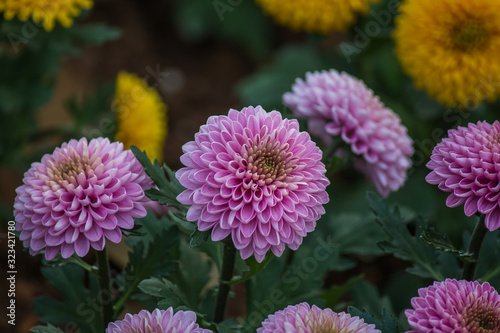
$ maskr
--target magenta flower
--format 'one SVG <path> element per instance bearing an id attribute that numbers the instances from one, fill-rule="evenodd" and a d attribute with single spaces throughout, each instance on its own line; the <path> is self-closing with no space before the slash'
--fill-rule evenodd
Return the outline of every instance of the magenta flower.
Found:
<path id="1" fill-rule="evenodd" d="M 123 320 L 120 320 L 109 324 L 106 333 L 182 333 L 209 333 L 213 331 L 212 330 L 200 328 L 196 321 L 197 318 L 195 313 L 191 311 L 179 311 L 174 314 L 172 307 L 165 310 L 156 309 L 151 313 L 146 310 L 139 311 L 139 314 L 126 314 Z"/>
<path id="2" fill-rule="evenodd" d="M 181 203 L 191 205 L 187 215 L 188 221 L 198 221 L 198 229 L 202 231 L 212 230 L 211 236 L 214 241 L 219 241 L 230 235 L 242 258 L 246 259 L 253 254 L 257 261 L 261 262 L 270 248 L 277 257 L 282 254 L 286 245 L 293 250 L 297 249 L 308 232 L 314 230 L 316 222 L 325 211 L 323 206 L 329 199 L 325 189 L 329 182 L 325 176 L 325 167 L 321 162 L 322 153 L 310 138 L 308 133 L 300 132 L 297 120 L 283 119 L 278 111 L 268 113 L 259 106 L 255 108 L 250 106 L 239 111 L 231 109 L 228 116 L 212 116 L 195 136 L 195 140 L 184 145 L 181 161 L 186 167 L 180 169 L 176 174 L 181 184 L 188 189 L 177 197 Z"/>
<path id="3" fill-rule="evenodd" d="M 498 229 L 500 225 L 500 210 L 499 206 L 500 186 L 498 175 L 500 168 L 500 147 L 499 143 L 500 133 L 500 123 L 496 121 L 491 125 L 485 122 L 479 122 L 475 124 L 470 123 L 467 128 L 463 127 L 448 131 L 448 138 L 444 138 L 441 142 L 436 145 L 432 152 L 431 159 L 426 166 L 432 170 L 426 178 L 427 183 L 437 184 L 438 188 L 446 192 L 451 192 L 446 201 L 447 207 L 455 207 L 464 204 L 464 211 L 467 216 L 471 216 L 477 212 L 485 215 L 485 225 L 491 231 Z"/>
<path id="4" fill-rule="evenodd" d="M 480 284 L 476 281 L 448 279 L 443 282 L 434 282 L 432 286 L 418 290 L 419 297 L 414 297 L 411 301 L 412 309 L 405 310 L 405 314 L 411 327 L 418 333 L 431 332 L 475 333 L 500 332 L 500 296 L 497 291 L 486 282 Z"/>
<path id="5" fill-rule="evenodd" d="M 282 310 L 278 311 L 271 315 L 262 322 L 262 327 L 257 329 L 256 333 L 307 333 L 326 332 L 349 333 L 380 333 L 380 330 L 376 329 L 375 325 L 365 323 L 364 320 L 358 317 L 351 317 L 351 315 L 343 312 L 337 313 L 328 308 L 323 310 L 314 305 L 311 307 L 306 303 L 301 303 L 297 305 L 291 305 Z"/>
<path id="6" fill-rule="evenodd" d="M 365 174 L 369 181 L 371 181 L 382 196 L 387 196 L 391 191 L 395 191 L 403 185 L 406 179 L 406 174 L 411 165 L 410 157 L 413 153 L 412 141 L 407 134 L 407 130 L 401 123 L 400 118 L 383 104 L 363 82 L 345 73 L 339 73 L 333 70 L 306 74 L 306 80 L 298 79 L 292 88 L 293 92 L 284 93 L 283 101 L 294 113 L 298 118 L 307 118 L 309 131 L 313 134 L 320 137 L 327 143 L 332 142 L 332 136 L 339 136 L 345 142 L 350 145 L 352 151 L 356 156 L 354 160 L 354 166 Z"/>
<path id="7" fill-rule="evenodd" d="M 152 187 L 152 182 L 143 171 L 143 167 L 130 150 L 123 150 L 123 144 L 102 138 L 93 139 L 89 143 L 84 137 L 78 141 L 72 140 L 55 149 L 52 155 L 46 154 L 40 163 L 34 163 L 24 176 L 24 184 L 16 189 L 17 194 L 14 206 L 14 214 L 16 221 L 16 230 L 21 231 L 20 238 L 33 256 L 45 248 L 45 258 L 51 261 L 59 252 L 64 259 L 76 252 L 79 257 L 87 254 L 91 245 L 96 251 L 104 248 L 106 238 L 115 243 L 121 240 L 122 233 L 120 228 L 131 229 L 134 225 L 134 218 L 144 217 L 146 213 L 143 203 L 149 201 L 144 194 L 144 189 Z"/>

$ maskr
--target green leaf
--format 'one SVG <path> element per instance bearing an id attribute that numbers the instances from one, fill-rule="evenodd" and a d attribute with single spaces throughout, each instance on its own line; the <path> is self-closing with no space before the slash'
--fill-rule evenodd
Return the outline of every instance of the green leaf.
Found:
<path id="1" fill-rule="evenodd" d="M 146 217 L 139 219 L 135 220 L 134 230 L 137 235 L 132 235 L 126 239 L 127 244 L 134 248 L 137 242 L 145 244 L 146 251 L 150 243 L 155 243 L 155 238 L 158 238 L 158 236 L 171 230 L 173 236 L 168 238 L 169 241 L 176 240 L 178 236 L 178 231 L 173 229 L 174 223 L 169 220 L 168 216 L 156 217 L 154 213 L 148 211 Z"/>
<path id="2" fill-rule="evenodd" d="M 80 25 L 75 26 L 72 32 L 74 38 L 85 43 L 95 45 L 100 45 L 108 41 L 112 41 L 118 39 L 121 35 L 121 30 L 117 28 L 108 26 L 104 24 L 100 23 L 92 23 L 94 24 Z"/>
<path id="3" fill-rule="evenodd" d="M 381 296 L 375 286 L 365 280 L 363 280 L 356 284 L 350 289 L 349 293 L 350 297 L 354 304 L 366 310 L 370 313 L 375 314 L 379 313 L 384 307 L 387 308 L 392 309 L 392 305 L 389 298 L 386 296 Z"/>
<path id="4" fill-rule="evenodd" d="M 144 280 L 139 284 L 139 289 L 149 295 L 159 298 L 158 306 L 162 308 L 167 308 L 171 306 L 175 308 L 183 306 L 188 308 L 196 312 L 200 312 L 198 306 L 201 304 L 206 294 L 203 291 L 210 280 L 210 273 L 213 267 L 211 261 L 202 253 L 192 248 L 183 240 L 180 245 L 180 255 L 179 262 L 182 263 L 176 270 L 169 273 L 167 278 L 160 279 L 155 277 Z M 209 244 L 209 242 L 203 244 Z"/>
<path id="5" fill-rule="evenodd" d="M 141 282 L 139 285 L 140 290 L 145 293 L 161 299 L 158 304 L 158 307 L 165 309 L 171 306 L 175 308 L 181 306 L 186 306 L 190 309 L 194 309 L 189 303 L 185 295 L 179 288 L 177 285 L 166 279 L 151 278 Z"/>
<path id="6" fill-rule="evenodd" d="M 365 310 L 360 310 L 355 307 L 348 307 L 348 312 L 353 316 L 357 316 L 363 319 L 366 323 L 370 324 L 374 324 L 379 331 L 386 333 L 398 333 L 399 327 L 398 323 L 397 318 L 390 313 L 386 308 L 382 308 L 381 313 L 381 321 L 377 319 L 371 314 Z"/>
<path id="7" fill-rule="evenodd" d="M 459 259 L 465 262 L 471 262 L 474 254 L 463 251 L 455 248 L 448 237 L 444 235 L 437 233 L 432 227 L 424 226 L 420 237 L 424 242 L 437 250 L 447 253 L 450 253 L 454 255 Z"/>
<path id="8" fill-rule="evenodd" d="M 207 285 L 210 281 L 211 273 L 213 266 L 212 262 L 205 255 L 199 251 L 201 247 L 194 249 L 190 247 L 186 242 L 181 242 L 181 255 L 180 260 L 181 264 L 178 270 L 174 272 L 169 276 L 169 280 L 176 284 L 185 296 L 190 307 L 195 311 L 199 310 L 198 305 L 201 304 L 206 294 L 204 291 Z M 207 245 L 212 244 L 214 247 L 220 245 L 220 242 L 212 242 L 207 242 L 201 245 Z"/>
<path id="9" fill-rule="evenodd" d="M 488 232 L 483 241 L 479 257 L 477 268 L 477 276 L 482 276 L 478 280 L 482 282 L 487 281 L 499 290 L 500 286 L 500 266 L 496 260 L 494 259 L 500 257 L 500 232 L 497 230 L 493 232 Z"/>
<path id="10" fill-rule="evenodd" d="M 320 305 L 324 302 L 322 290 L 325 274 L 330 271 L 340 271 L 354 267 L 352 262 L 340 257 L 339 253 L 338 244 L 332 241 L 332 235 L 322 232 L 319 228 L 305 238 L 298 251 L 287 250 L 281 257 L 276 257 L 256 275 L 246 281 L 247 293 L 247 318 L 245 326 L 248 332 L 256 329 L 267 315 L 283 308 L 290 304 L 296 304 L 302 302 L 308 302 Z"/>
<path id="11" fill-rule="evenodd" d="M 119 314 L 126 301 L 132 296 L 137 294 L 137 287 L 140 282 L 152 276 L 165 276 L 178 269 L 179 265 L 179 243 L 180 239 L 178 229 L 167 221 L 165 217 L 158 219 L 150 212 L 146 217 L 135 222 L 141 224 L 145 232 L 144 236 L 130 236 L 126 241 L 133 249 L 129 254 L 129 262 L 122 273 L 117 277 L 117 281 L 123 290 L 123 292 L 119 299 L 115 301 L 114 308 L 115 314 Z"/>
<path id="12" fill-rule="evenodd" d="M 339 213 L 341 214 L 329 216 L 328 225 L 328 229 L 332 236 L 332 242 L 337 244 L 341 253 L 346 254 L 371 255 L 381 255 L 384 253 L 376 243 L 385 240 L 387 236 L 379 224 L 377 224 L 371 214 L 349 213 Z"/>
<path id="13" fill-rule="evenodd" d="M 244 261 L 247 267 L 246 269 L 242 271 L 242 276 L 235 276 L 231 279 L 230 284 L 233 284 L 243 282 L 251 278 L 257 274 L 266 267 L 269 262 L 274 258 L 274 255 L 270 252 L 260 264 L 253 256 L 245 260 Z"/>
<path id="14" fill-rule="evenodd" d="M 437 265 L 437 252 L 421 241 L 418 233 L 413 236 L 410 233 L 405 222 L 401 216 L 397 205 L 390 209 L 387 205 L 386 201 L 372 192 L 368 192 L 366 196 L 368 202 L 377 219 L 377 221 L 382 227 L 389 237 L 390 240 L 378 243 L 385 252 L 390 253 L 399 258 L 409 261 L 413 263 L 413 267 L 409 268 L 408 272 L 424 277 L 430 278 L 440 281 L 444 280 L 443 276 L 439 271 Z M 417 232 L 423 223 L 420 217 L 417 221 Z"/>
<path id="15" fill-rule="evenodd" d="M 93 275 L 89 273 L 89 289 L 85 288 L 85 272 L 81 267 L 74 265 L 67 265 L 59 267 L 42 267 L 42 274 L 60 293 L 62 297 L 62 301 L 58 301 L 48 296 L 42 296 L 35 299 L 34 304 L 35 311 L 40 315 L 40 321 L 45 323 L 62 324 L 67 324 L 86 332 L 103 332 L 101 312 L 100 310 L 102 302 L 111 300 L 106 299 L 112 295 L 100 295 L 97 278 Z"/>
<path id="16" fill-rule="evenodd" d="M 50 324 L 46 325 L 48 326 L 37 326 L 30 329 L 30 333 L 64 333 L 62 330 Z"/>
<path id="17" fill-rule="evenodd" d="M 334 309 L 338 303 L 341 297 L 352 288 L 363 280 L 363 275 L 358 276 L 353 278 L 349 280 L 345 283 L 341 285 L 337 286 L 333 286 L 323 293 L 321 297 L 326 300 L 326 307 Z"/>
<path id="18" fill-rule="evenodd" d="M 176 269 L 178 265 L 178 252 L 179 236 L 176 228 L 169 228 L 154 238 L 151 243 L 138 242 L 134 244 L 133 251 L 129 252 L 129 264 L 126 269 L 127 273 L 131 276 L 135 276 L 135 278 L 141 280 L 153 275 L 164 275 Z"/>
<path id="19" fill-rule="evenodd" d="M 217 332 L 222 333 L 229 333 L 240 332 L 243 327 L 244 326 L 236 324 L 233 320 L 229 319 L 224 321 L 220 323 L 216 323 L 215 325 Z"/>
<path id="20" fill-rule="evenodd" d="M 187 212 L 187 207 L 177 201 L 176 197 L 186 189 L 179 183 L 174 172 L 166 165 L 161 166 L 155 158 L 154 165 L 153 165 L 147 156 L 146 153 L 135 146 L 131 146 L 131 150 L 139 161 L 143 166 L 147 175 L 151 178 L 158 188 L 158 189 L 153 188 L 145 191 L 146 195 L 153 200 L 157 201 L 161 204 L 176 208 L 183 212 Z"/>
<path id="21" fill-rule="evenodd" d="M 351 306 L 350 305 L 347 309 L 348 313 L 352 315 L 352 316 L 356 316 L 363 319 L 366 323 L 375 325 L 378 330 L 381 325 L 381 324 L 379 320 L 375 318 L 372 314 L 365 310 L 361 310 L 355 307 Z"/>
<path id="22" fill-rule="evenodd" d="M 193 248 L 198 246 L 203 242 L 205 242 L 210 239 L 211 232 L 209 230 L 207 231 L 199 231 L 197 227 L 196 227 L 194 231 L 192 233 L 190 237 L 189 246 Z"/>

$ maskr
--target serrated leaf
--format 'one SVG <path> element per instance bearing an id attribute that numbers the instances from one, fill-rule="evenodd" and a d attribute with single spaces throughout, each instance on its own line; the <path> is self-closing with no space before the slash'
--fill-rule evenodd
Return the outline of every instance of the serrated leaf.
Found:
<path id="1" fill-rule="evenodd" d="M 420 236 L 420 239 L 430 246 L 437 250 L 447 253 L 450 253 L 454 255 L 459 259 L 465 262 L 471 262 L 472 260 L 473 254 L 455 248 L 448 237 L 444 235 L 438 233 L 431 227 L 426 226 L 422 228 L 422 232 Z"/>
<path id="2" fill-rule="evenodd" d="M 126 239 L 127 244 L 134 248 L 136 243 L 140 242 L 146 245 L 146 250 L 149 243 L 153 243 L 155 238 L 156 237 L 161 234 L 173 227 L 174 223 L 170 222 L 167 216 L 163 216 L 159 218 L 155 216 L 156 215 L 148 210 L 146 217 L 139 219 L 135 219 L 134 229 L 131 230 L 136 230 L 137 234 L 130 237 Z M 177 237 L 177 230 L 172 231 L 174 238 Z"/>
<path id="3" fill-rule="evenodd" d="M 323 293 L 324 275 L 331 270 L 338 271 L 354 267 L 353 263 L 345 260 L 339 256 L 338 245 L 332 241 L 331 234 L 326 236 L 318 229 L 305 238 L 298 251 L 287 251 L 280 257 L 275 259 L 257 274 L 250 279 L 246 281 L 247 293 L 247 307 L 248 315 L 246 325 L 246 331 L 250 332 L 255 330 L 263 319 L 263 314 L 268 314 L 282 309 L 288 305 L 303 302 L 317 303 L 322 301 L 321 297 Z"/>
<path id="4" fill-rule="evenodd" d="M 353 316 L 356 316 L 363 319 L 366 323 L 370 324 L 374 324 L 378 330 L 381 325 L 380 321 L 372 315 L 372 314 L 365 310 L 361 310 L 355 307 L 351 306 L 347 307 L 347 312 Z"/>
<path id="5" fill-rule="evenodd" d="M 342 254 L 377 255 L 385 253 L 377 246 L 377 242 L 387 239 L 387 237 L 380 225 L 376 223 L 374 217 L 367 214 L 351 213 L 343 213 L 331 216 L 328 221 L 328 228 L 331 232 L 332 238 L 332 242 L 338 244 L 339 249 Z"/>
<path id="6" fill-rule="evenodd" d="M 190 236 L 189 245 L 189 246 L 193 248 L 199 246 L 202 242 L 206 242 L 210 238 L 211 232 L 209 231 L 199 231 L 197 227 L 192 233 Z"/>
<path id="7" fill-rule="evenodd" d="M 384 307 L 392 309 L 392 305 L 389 298 L 386 296 L 381 296 L 375 286 L 365 280 L 362 280 L 351 288 L 349 292 L 350 297 L 354 304 L 372 314 L 378 314 Z"/>
<path id="8" fill-rule="evenodd" d="M 413 266 L 407 271 L 417 275 L 428 278 L 432 278 L 440 281 L 445 279 L 437 268 L 437 256 L 434 250 L 421 241 L 418 234 L 412 236 L 400 214 L 398 207 L 396 205 L 391 209 L 388 207 L 386 201 L 372 192 L 368 192 L 366 197 L 370 207 L 376 216 L 377 220 L 389 237 L 389 241 L 380 242 L 379 245 L 385 252 L 390 253 L 399 258 L 412 262 Z M 420 217 L 417 221 L 417 228 L 424 223 Z"/>
<path id="9" fill-rule="evenodd" d="M 172 209 L 168 211 L 168 215 L 171 221 L 176 224 L 180 231 L 187 235 L 191 235 L 196 229 L 196 224 L 192 222 L 187 221 L 186 218 L 186 214 Z"/>
<path id="10" fill-rule="evenodd" d="M 63 324 L 74 323 L 76 327 L 85 332 L 103 332 L 100 304 L 99 290 L 97 278 L 91 274 L 89 276 L 89 289 L 85 288 L 85 272 L 81 267 L 74 265 L 66 265 L 59 267 L 42 267 L 42 273 L 45 277 L 60 293 L 63 299 L 62 301 L 58 301 L 48 296 L 42 296 L 35 299 L 34 304 L 35 311 L 41 316 L 40 321 L 46 323 Z"/>
<path id="11" fill-rule="evenodd" d="M 156 219 L 153 214 L 148 212 L 146 218 L 141 219 L 136 223 L 142 223 L 144 231 L 146 231 L 144 236 L 137 236 L 129 237 L 126 241 L 133 249 L 129 254 L 129 261 L 123 272 L 117 279 L 124 291 L 120 299 L 115 302 L 114 308 L 115 314 L 119 313 L 125 301 L 132 295 L 136 295 L 138 285 L 142 281 L 152 276 L 165 276 L 178 269 L 179 265 L 179 233 L 176 227 L 166 223 L 166 218 Z"/>
<path id="12" fill-rule="evenodd" d="M 154 164 L 152 164 L 146 153 L 135 146 L 131 146 L 132 151 L 141 164 L 142 164 L 147 175 L 151 178 L 158 188 L 152 188 L 145 191 L 146 195 L 153 200 L 157 201 L 161 204 L 176 208 L 183 212 L 187 212 L 187 207 L 176 200 L 177 196 L 185 190 L 185 189 L 179 182 L 175 176 L 175 173 L 165 165 L 161 166 L 155 158 Z"/>
<path id="13" fill-rule="evenodd" d="M 30 329 L 30 333 L 64 333 L 62 330 L 50 324 L 46 325 L 48 326 L 37 326 Z"/>
<path id="14" fill-rule="evenodd" d="M 398 333 L 398 329 L 399 327 L 397 318 L 390 313 L 386 308 L 382 308 L 382 327 L 379 329 L 383 332 L 392 333 Z"/>
<path id="15" fill-rule="evenodd" d="M 213 268 L 212 262 L 206 258 L 204 254 L 198 251 L 200 247 L 196 249 L 191 248 L 186 242 L 181 242 L 181 255 L 180 260 L 181 264 L 178 270 L 174 272 L 169 276 L 169 280 L 174 283 L 175 283 L 185 296 L 193 311 L 197 311 L 199 305 L 206 294 L 203 292 L 210 281 L 211 275 L 210 273 Z M 214 245 L 221 243 L 219 242 L 206 242 L 201 245 L 215 244 Z"/>
<path id="16" fill-rule="evenodd" d="M 165 309 L 171 306 L 175 308 L 181 306 L 186 306 L 190 309 L 194 309 L 189 303 L 186 297 L 177 285 L 166 279 L 151 278 L 143 281 L 139 284 L 139 289 L 143 292 L 150 295 L 161 299 L 158 304 L 159 307 Z"/>
<path id="17" fill-rule="evenodd" d="M 396 317 L 391 314 L 386 308 L 382 308 L 381 313 L 380 320 L 374 317 L 372 314 L 365 310 L 360 310 L 355 307 L 348 307 L 348 313 L 353 316 L 357 316 L 363 319 L 366 323 L 370 324 L 374 324 L 376 328 L 382 332 L 387 333 L 398 333 L 399 325 Z"/>

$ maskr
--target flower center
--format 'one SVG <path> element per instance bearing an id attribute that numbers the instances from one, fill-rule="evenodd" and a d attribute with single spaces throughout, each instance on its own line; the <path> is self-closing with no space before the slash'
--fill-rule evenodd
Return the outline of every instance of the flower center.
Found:
<path id="1" fill-rule="evenodd" d="M 88 156 L 88 152 L 83 157 L 78 154 L 74 151 L 69 151 L 65 159 L 59 161 L 51 162 L 49 161 L 47 169 L 47 174 L 51 180 L 56 182 L 63 186 L 67 185 L 68 183 L 72 183 L 76 185 L 78 183 L 77 178 L 79 174 L 83 173 L 87 176 L 88 171 L 92 169 L 92 164 Z"/>
<path id="2" fill-rule="evenodd" d="M 476 306 L 472 305 L 467 314 L 467 323 L 466 325 L 468 332 L 475 333 L 500 333 L 500 310 L 492 307 L 487 308 L 481 307 L 476 302 Z"/>
<path id="3" fill-rule="evenodd" d="M 280 142 L 272 142 L 266 143 L 261 141 L 259 144 L 255 144 L 246 150 L 248 151 L 241 156 L 246 162 L 247 176 L 260 186 L 268 185 L 274 182 L 281 182 L 285 180 L 287 176 L 294 168 L 294 163 L 293 154 L 287 151 L 288 149 L 288 145 L 282 148 Z"/>
<path id="4" fill-rule="evenodd" d="M 82 161 L 69 161 L 60 165 L 56 168 L 54 170 L 54 180 L 68 180 L 68 181 L 73 177 L 77 177 L 78 174 L 82 172 L 86 169 L 86 164 L 81 162 Z"/>
<path id="5" fill-rule="evenodd" d="M 305 322 L 309 332 L 314 333 L 339 333 L 340 331 L 335 322 L 334 317 L 328 316 L 322 313 L 318 316 L 312 315 L 306 318 Z M 349 332 L 343 330 L 347 333 Z"/>
<path id="6" fill-rule="evenodd" d="M 485 44 L 487 35 L 484 25 L 477 21 L 470 21 L 459 26 L 455 26 L 452 30 L 452 41 L 455 48 L 465 51 L 469 51 L 480 48 Z"/>

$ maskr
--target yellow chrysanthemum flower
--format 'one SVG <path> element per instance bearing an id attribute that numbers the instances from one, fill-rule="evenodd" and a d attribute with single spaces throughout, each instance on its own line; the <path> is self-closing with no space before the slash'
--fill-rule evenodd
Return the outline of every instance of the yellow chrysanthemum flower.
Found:
<path id="1" fill-rule="evenodd" d="M 93 5 L 93 0 L 0 0 L 0 12 L 4 11 L 4 16 L 7 21 L 17 16 L 19 20 L 24 21 L 28 20 L 31 17 L 35 23 L 41 23 L 46 31 L 50 31 L 54 28 L 56 19 L 63 26 L 67 28 L 71 26 L 73 22 L 73 18 L 79 16 L 81 9 L 90 9 Z"/>
<path id="2" fill-rule="evenodd" d="M 346 29 L 354 23 L 358 14 L 366 14 L 369 9 L 369 4 L 380 0 L 290 0 L 286 1 L 278 0 L 256 0 L 256 3 L 260 5 L 267 14 L 271 15 L 277 23 L 288 27 L 294 30 L 315 33 L 327 34 L 333 31 L 341 31 Z"/>
<path id="3" fill-rule="evenodd" d="M 167 133 L 167 107 L 162 101 L 161 97 L 155 89 L 148 87 L 146 81 L 133 74 L 121 70 L 117 77 L 115 99 L 113 105 L 117 115 L 117 132 L 115 140 L 123 143 L 127 149 L 132 145 L 146 151 L 152 162 L 156 158 L 160 163 L 163 158 L 163 146 Z"/>
<path id="4" fill-rule="evenodd" d="M 404 70 L 414 81 L 416 87 L 426 91 L 444 105 L 463 107 L 480 104 L 484 101 L 494 101 L 500 94 L 500 0 L 404 0 L 400 6 L 401 15 L 396 18 L 396 27 L 394 33 L 397 55 Z"/>

